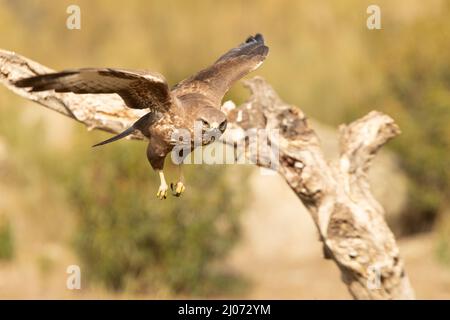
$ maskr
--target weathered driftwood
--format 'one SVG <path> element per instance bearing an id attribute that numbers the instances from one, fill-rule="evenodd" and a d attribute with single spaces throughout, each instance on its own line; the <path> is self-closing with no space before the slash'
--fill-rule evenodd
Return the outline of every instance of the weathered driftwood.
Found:
<path id="1" fill-rule="evenodd" d="M 246 82 L 252 94 L 248 102 L 236 109 L 231 102 L 226 105 L 231 128 L 238 129 L 260 128 L 265 129 L 272 147 L 277 147 L 280 161 L 272 168 L 278 171 L 308 209 L 317 227 L 324 249 L 324 256 L 335 261 L 341 271 L 342 278 L 353 297 L 360 299 L 413 299 L 414 295 L 394 238 L 384 219 L 384 210 L 372 195 L 367 178 L 367 171 L 373 158 L 380 147 L 401 132 L 390 116 L 374 111 L 353 123 L 340 126 L 340 158 L 328 163 L 321 150 L 319 140 L 315 133 L 309 126 L 306 117 L 300 109 L 282 101 L 271 87 L 262 78 L 255 78 Z M 84 124 L 90 129 L 98 129 L 116 133 L 128 127 L 144 113 L 140 110 L 132 110 L 124 107 L 122 100 L 117 95 L 79 95 L 68 93 L 43 92 L 33 93 L 14 86 L 12 81 L 31 75 L 45 73 L 51 70 L 35 62 L 11 52 L 0 50 L 0 80 L 5 86 L 19 95 L 72 118 Z M 234 145 L 250 143 L 239 135 L 227 135 L 226 140 Z M 254 159 L 259 166 L 267 166 L 267 162 Z M 268 155 L 270 150 L 260 150 L 263 158 Z M 271 132 L 279 132 L 277 139 L 272 139 Z M 133 139 L 143 139 L 138 135 L 132 135 Z"/>

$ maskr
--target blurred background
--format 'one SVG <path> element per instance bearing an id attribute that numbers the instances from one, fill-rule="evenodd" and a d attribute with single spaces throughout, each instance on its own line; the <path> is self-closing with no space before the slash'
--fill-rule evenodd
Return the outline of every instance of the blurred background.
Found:
<path id="1" fill-rule="evenodd" d="M 221 54 L 256 32 L 263 33 L 271 52 L 264 65 L 250 76 L 261 75 L 271 83 L 283 99 L 300 107 L 310 117 L 330 158 L 337 153 L 337 125 L 354 120 L 375 109 L 393 116 L 403 132 L 376 157 L 370 178 L 374 192 L 386 209 L 388 222 L 397 236 L 408 274 L 419 298 L 450 299 L 450 1 L 441 0 L 347 1 L 125 1 L 64 1 L 0 0 L 0 48 L 17 52 L 56 70 L 81 67 L 111 67 L 144 68 L 160 72 L 173 84 L 211 63 Z M 101 132 L 87 132 L 82 125 L 21 98 L 2 87 L 0 91 L 0 298 L 309 298 L 350 299 L 334 263 L 323 260 L 317 234 L 308 213 L 278 175 L 262 175 L 259 169 L 247 166 L 187 166 L 187 192 L 181 199 L 155 200 L 158 181 L 146 160 L 144 142 L 122 141 L 94 151 L 89 146 L 109 136 Z M 382 30 L 368 30 L 366 9 L 372 3 L 381 7 Z M 81 10 L 81 30 L 66 29 L 67 6 L 77 4 Z M 81 290 L 68 290 L 66 268 L 73 264 L 81 266 Z M 241 103 L 247 98 L 248 92 L 238 83 L 225 98 Z M 168 162 L 170 178 L 176 176 Z"/>

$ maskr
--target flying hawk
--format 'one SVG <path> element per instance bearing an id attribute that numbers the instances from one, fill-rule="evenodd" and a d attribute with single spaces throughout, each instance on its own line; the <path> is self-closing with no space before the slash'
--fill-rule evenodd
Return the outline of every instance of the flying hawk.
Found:
<path id="1" fill-rule="evenodd" d="M 202 133 L 201 144 L 205 145 L 214 141 L 225 131 L 227 124 L 227 117 L 220 109 L 222 100 L 225 94 L 235 82 L 260 66 L 269 52 L 261 33 L 247 38 L 245 42 L 225 53 L 212 65 L 192 76 L 180 82 L 170 89 L 165 79 L 162 75 L 153 72 L 106 68 L 85 68 L 40 75 L 19 80 L 14 84 L 19 87 L 30 87 L 32 91 L 54 90 L 58 92 L 71 92 L 81 94 L 118 94 L 128 107 L 136 109 L 149 109 L 148 113 L 142 117 L 129 128 L 115 136 L 94 146 L 103 145 L 125 137 L 138 130 L 149 140 L 147 151 L 147 157 L 151 165 L 159 174 L 161 183 L 157 193 L 158 198 L 163 199 L 167 198 L 168 188 L 163 171 L 164 161 L 166 157 L 173 149 L 176 143 L 172 138 L 175 131 L 181 129 L 187 130 L 193 138 L 195 123 L 200 123 Z M 171 184 L 171 188 L 175 196 L 180 196 L 185 189 L 182 172 L 176 184 Z M 192 138 L 188 152 L 192 151 L 196 145 Z"/>

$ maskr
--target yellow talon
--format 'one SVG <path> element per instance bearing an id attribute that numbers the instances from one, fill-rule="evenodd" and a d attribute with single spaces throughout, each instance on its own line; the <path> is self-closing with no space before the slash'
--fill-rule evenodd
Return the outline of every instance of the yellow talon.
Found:
<path id="1" fill-rule="evenodd" d="M 167 198 L 168 190 L 168 186 L 165 179 L 164 174 L 162 170 L 158 170 L 158 171 L 160 178 L 160 182 L 161 180 L 160 186 L 156 195 L 160 200 L 166 199 Z"/>
<path id="2" fill-rule="evenodd" d="M 166 185 L 161 184 L 156 195 L 160 200 L 166 199 L 167 198 L 168 190 L 168 186 Z"/>
<path id="3" fill-rule="evenodd" d="M 177 183 L 176 183 L 175 187 L 173 183 L 171 183 L 171 188 L 174 196 L 178 197 L 182 196 L 181 195 L 185 190 L 186 189 L 183 183 L 181 181 Z"/>

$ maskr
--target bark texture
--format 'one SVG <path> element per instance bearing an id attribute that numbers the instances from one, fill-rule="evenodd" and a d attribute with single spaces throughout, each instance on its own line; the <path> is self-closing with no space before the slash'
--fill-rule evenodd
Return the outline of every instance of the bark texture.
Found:
<path id="1" fill-rule="evenodd" d="M 323 246 L 325 258 L 333 260 L 341 271 L 342 279 L 355 299 L 414 299 L 414 293 L 404 268 L 395 239 L 384 219 L 384 209 L 372 195 L 367 177 L 367 171 L 378 149 L 389 140 L 399 134 L 400 130 L 391 117 L 374 110 L 362 118 L 340 128 L 340 157 L 331 161 L 325 160 L 318 138 L 300 109 L 282 101 L 270 85 L 261 78 L 257 77 L 245 82 L 251 92 L 250 100 L 238 108 L 230 101 L 223 106 L 228 115 L 230 126 L 222 140 L 240 150 L 243 145 L 245 150 L 258 149 L 257 157 L 251 151 L 244 154 L 261 167 L 268 167 L 274 147 L 278 151 L 276 163 L 271 163 L 270 167 L 279 173 L 308 209 L 317 227 Z M 8 88 L 17 94 L 85 124 L 89 130 L 96 129 L 117 133 L 127 128 L 146 111 L 127 109 L 118 95 L 78 95 L 70 93 L 40 92 L 32 93 L 13 85 L 13 81 L 24 77 L 53 71 L 33 61 L 8 51 L 0 50 L 0 81 Z M 246 139 L 244 134 L 235 134 L 252 128 L 261 129 L 267 133 L 268 146 L 252 145 L 252 140 Z M 136 139 L 144 139 L 137 134 L 130 137 Z"/>

